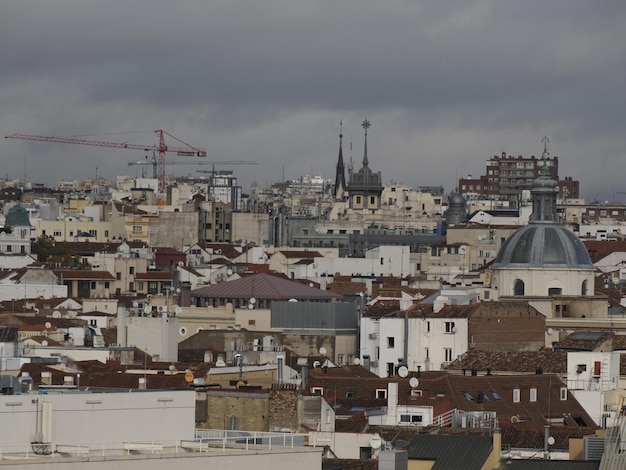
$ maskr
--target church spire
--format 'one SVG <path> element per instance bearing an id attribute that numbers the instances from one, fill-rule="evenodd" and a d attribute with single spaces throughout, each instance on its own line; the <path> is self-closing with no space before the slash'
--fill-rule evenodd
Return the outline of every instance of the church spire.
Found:
<path id="1" fill-rule="evenodd" d="M 343 198 L 343 194 L 346 188 L 345 171 L 345 167 L 343 159 L 342 146 L 343 133 L 342 132 L 342 121 L 340 121 L 339 146 L 339 152 L 336 170 L 336 176 L 334 188 L 333 192 L 333 196 L 337 199 Z"/>
<path id="2" fill-rule="evenodd" d="M 366 118 L 362 123 L 362 127 L 364 130 L 364 140 L 365 138 L 364 148 L 363 167 L 368 167 L 367 145 L 367 136 L 369 127 L 371 127 L 371 123 Z"/>

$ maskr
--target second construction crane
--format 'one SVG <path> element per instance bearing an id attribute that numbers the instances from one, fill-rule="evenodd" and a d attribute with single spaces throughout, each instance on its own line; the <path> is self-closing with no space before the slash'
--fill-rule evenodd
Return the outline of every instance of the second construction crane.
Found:
<path id="1" fill-rule="evenodd" d="M 214 161 L 206 161 L 169 161 L 165 163 L 168 165 L 212 165 L 212 170 L 196 170 L 199 172 L 205 172 L 214 175 L 216 174 L 215 166 L 220 165 L 258 165 L 257 161 L 234 160 Z M 127 164 L 130 166 L 142 166 L 146 167 L 151 164 L 153 168 L 153 178 L 157 178 L 158 173 L 157 168 L 158 168 L 156 156 L 153 154 L 152 160 L 149 160 L 147 154 L 145 160 L 132 161 Z"/>
<path id="2" fill-rule="evenodd" d="M 175 153 L 180 156 L 189 156 L 206 157 L 206 150 L 191 145 L 181 140 L 167 132 L 159 129 L 154 131 L 159 137 L 159 145 L 143 145 L 126 142 L 119 143 L 113 142 L 90 140 L 66 137 L 55 137 L 19 134 L 6 135 L 5 138 L 50 142 L 85 145 L 92 146 L 127 149 L 132 149 L 158 152 L 159 156 L 158 165 L 158 204 L 164 204 L 165 198 L 165 153 Z M 165 144 L 165 135 L 184 145 L 184 147 L 170 147 Z"/>

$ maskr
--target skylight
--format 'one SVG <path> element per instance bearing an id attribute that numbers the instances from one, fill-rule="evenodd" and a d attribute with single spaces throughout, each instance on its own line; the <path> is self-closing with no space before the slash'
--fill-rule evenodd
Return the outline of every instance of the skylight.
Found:
<path id="1" fill-rule="evenodd" d="M 490 393 L 492 397 L 496 400 L 501 400 L 501 398 L 497 392 L 493 390 L 491 390 Z"/>
<path id="2" fill-rule="evenodd" d="M 463 391 L 462 393 L 465 398 L 469 401 L 473 401 L 473 398 L 471 394 L 467 392 Z"/>

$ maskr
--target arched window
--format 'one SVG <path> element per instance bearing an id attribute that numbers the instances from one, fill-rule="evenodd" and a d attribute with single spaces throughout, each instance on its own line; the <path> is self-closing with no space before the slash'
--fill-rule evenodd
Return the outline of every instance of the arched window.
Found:
<path id="1" fill-rule="evenodd" d="M 524 294 L 525 289 L 525 285 L 523 281 L 519 279 L 518 278 L 515 282 L 514 287 L 514 295 L 517 296 L 523 296 Z"/>
<path id="2" fill-rule="evenodd" d="M 588 282 L 589 281 L 585 280 L 582 282 L 581 291 L 581 295 L 585 296 L 588 295 Z"/>

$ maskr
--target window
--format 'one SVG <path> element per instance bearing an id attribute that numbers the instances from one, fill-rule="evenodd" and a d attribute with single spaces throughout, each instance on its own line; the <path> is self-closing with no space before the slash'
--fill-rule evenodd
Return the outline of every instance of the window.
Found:
<path id="1" fill-rule="evenodd" d="M 109 289 L 110 287 L 110 283 L 109 281 L 105 281 L 104 285 L 105 289 Z"/>
<path id="2" fill-rule="evenodd" d="M 148 284 L 148 292 L 146 293 L 153 294 L 157 294 L 158 292 L 158 282 L 156 281 L 149 281 Z"/>
<path id="3" fill-rule="evenodd" d="M 134 292 L 135 290 L 134 286 L 134 282 L 129 282 L 129 290 L 130 292 Z"/>
<path id="4" fill-rule="evenodd" d="M 395 338 L 393 337 L 388 337 L 387 340 L 387 347 L 390 348 L 394 348 L 395 346 Z"/>
<path id="5" fill-rule="evenodd" d="M 501 400 L 501 398 L 499 394 L 494 390 L 491 390 L 490 393 L 492 397 L 496 400 Z"/>
<path id="6" fill-rule="evenodd" d="M 376 398 L 379 399 L 386 399 L 387 397 L 387 390 L 385 389 L 376 389 Z"/>
<path id="7" fill-rule="evenodd" d="M 132 266 L 130 267 L 129 268 L 129 274 L 132 275 L 135 273 L 135 268 L 136 267 Z"/>
<path id="8" fill-rule="evenodd" d="M 400 421 L 401 423 L 410 424 L 408 423 L 417 424 L 422 423 L 423 419 L 422 415 L 416 415 L 402 414 L 400 417 Z"/>
<path id="9" fill-rule="evenodd" d="M 445 332 L 448 333 L 454 333 L 456 332 L 455 323 L 456 322 L 445 322 Z"/>
<path id="10" fill-rule="evenodd" d="M 109 236 L 109 230 L 105 230 L 104 233 L 104 235 L 107 239 Z"/>
<path id="11" fill-rule="evenodd" d="M 323 388 L 321 387 L 312 387 L 311 392 L 314 395 L 322 396 L 323 394 Z"/>
<path id="12" fill-rule="evenodd" d="M 342 354 L 338 354 L 337 357 L 338 365 L 340 365 L 340 366 L 344 364 L 344 355 Z"/>
<path id="13" fill-rule="evenodd" d="M 551 296 L 561 295 L 562 291 L 562 289 L 557 287 L 553 287 L 548 289 L 548 295 Z"/>
<path id="14" fill-rule="evenodd" d="M 420 390 L 416 390 L 412 389 L 411 392 L 411 396 L 416 397 L 421 397 L 422 395 L 422 391 Z"/>
<path id="15" fill-rule="evenodd" d="M 89 233 L 90 235 L 96 237 L 97 237 L 97 230 L 91 229 L 90 228 Z"/>
<path id="16" fill-rule="evenodd" d="M 567 400 L 567 388 L 565 387 L 561 387 L 560 390 L 560 400 L 564 401 Z"/>
<path id="17" fill-rule="evenodd" d="M 370 199 L 370 203 L 371 205 L 375 205 L 376 203 L 376 198 L 375 196 L 371 196 Z"/>
<path id="18" fill-rule="evenodd" d="M 7 245 L 6 250 L 6 252 L 12 252 L 12 247 L 11 245 Z"/>
<path id="19" fill-rule="evenodd" d="M 96 283 L 95 281 L 91 281 L 90 284 L 90 289 L 95 290 L 96 288 Z"/>
<path id="20" fill-rule="evenodd" d="M 116 272 L 116 280 L 121 280 L 121 272 Z"/>
<path id="21" fill-rule="evenodd" d="M 356 196 L 355 199 L 356 204 L 361 204 L 361 196 Z"/>
<path id="22" fill-rule="evenodd" d="M 426 332 L 430 332 L 431 330 L 430 325 L 430 321 L 427 321 L 426 324 Z"/>
<path id="23" fill-rule="evenodd" d="M 513 388 L 513 396 L 512 400 L 515 404 L 516 403 L 520 402 L 520 390 L 519 388 L 515 388 L 514 390 Z"/>
<path id="24" fill-rule="evenodd" d="M 519 279 L 517 279 L 514 284 L 514 295 L 517 296 L 524 296 L 525 286 L 523 281 Z"/>
<path id="25" fill-rule="evenodd" d="M 248 322 L 249 326 L 253 326 L 256 325 L 256 321 L 253 319 L 249 319 Z"/>
<path id="26" fill-rule="evenodd" d="M 530 390 L 530 402 L 536 402 L 537 400 L 537 390 L 535 387 L 531 387 Z"/>
<path id="27" fill-rule="evenodd" d="M 133 233 L 137 233 L 142 232 L 142 227 L 140 226 L 133 226 Z"/>
<path id="28" fill-rule="evenodd" d="M 452 360 L 452 349 L 450 348 L 444 348 L 444 361 L 447 362 L 451 362 Z"/>
<path id="29" fill-rule="evenodd" d="M 56 237 L 61 237 L 62 235 L 60 230 L 54 230 L 53 232 L 53 236 Z"/>
<path id="30" fill-rule="evenodd" d="M 466 400 L 469 401 L 473 401 L 473 397 L 469 392 L 463 391 L 462 393 Z"/>
<path id="31" fill-rule="evenodd" d="M 582 296 L 586 296 L 588 293 L 588 285 L 587 280 L 584 280 L 582 283 L 581 290 L 581 294 Z"/>

